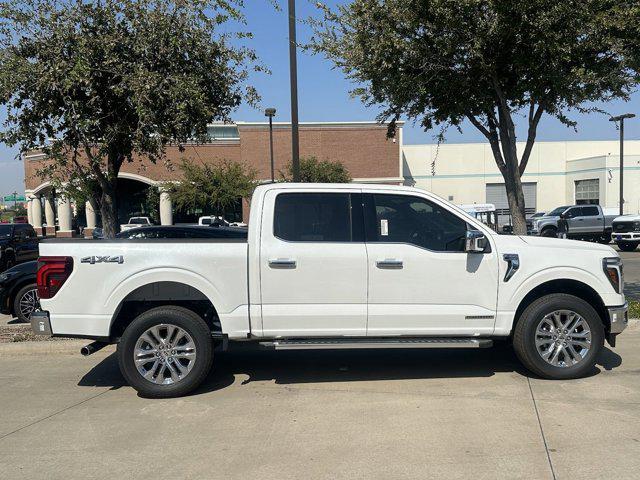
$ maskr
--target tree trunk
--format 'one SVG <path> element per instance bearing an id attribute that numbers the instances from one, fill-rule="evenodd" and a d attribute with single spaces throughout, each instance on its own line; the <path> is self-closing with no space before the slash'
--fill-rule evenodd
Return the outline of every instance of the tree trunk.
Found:
<path id="1" fill-rule="evenodd" d="M 509 169 L 503 175 L 505 182 L 507 196 L 512 223 L 513 233 L 516 235 L 526 235 L 527 233 L 525 210 L 525 203 L 521 179 L 518 170 L 514 171 Z"/>
<path id="2" fill-rule="evenodd" d="M 115 238 L 115 236 L 119 231 L 118 213 L 117 202 L 117 197 L 115 193 L 117 190 L 117 178 L 108 189 L 103 189 L 101 197 L 100 208 L 104 238 L 110 239 Z"/>

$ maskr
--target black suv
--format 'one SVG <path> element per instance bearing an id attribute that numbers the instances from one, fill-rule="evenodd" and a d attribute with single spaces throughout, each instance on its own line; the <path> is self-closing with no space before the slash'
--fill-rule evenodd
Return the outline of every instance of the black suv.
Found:
<path id="1" fill-rule="evenodd" d="M 27 224 L 0 224 L 0 272 L 12 267 L 14 265 L 28 261 L 37 260 L 38 256 L 38 239 L 36 233 L 31 225 Z"/>

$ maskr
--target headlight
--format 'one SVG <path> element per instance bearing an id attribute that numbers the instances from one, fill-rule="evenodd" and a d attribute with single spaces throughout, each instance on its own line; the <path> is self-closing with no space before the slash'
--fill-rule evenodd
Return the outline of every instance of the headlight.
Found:
<path id="1" fill-rule="evenodd" d="M 621 294 L 623 289 L 624 282 L 623 271 L 623 267 L 622 260 L 618 257 L 608 257 L 603 259 L 603 269 L 606 276 L 609 281 L 616 292 L 616 293 Z"/>

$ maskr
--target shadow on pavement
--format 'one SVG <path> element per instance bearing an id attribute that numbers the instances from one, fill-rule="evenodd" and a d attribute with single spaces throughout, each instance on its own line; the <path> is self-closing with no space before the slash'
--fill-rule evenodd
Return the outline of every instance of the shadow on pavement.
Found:
<path id="1" fill-rule="evenodd" d="M 475 350 L 375 350 L 275 351 L 244 347 L 237 347 L 227 352 L 215 354 L 214 369 L 207 379 L 193 394 L 195 395 L 217 391 L 234 383 L 236 375 L 249 376 L 241 383 L 245 385 L 255 381 L 273 381 L 281 385 L 327 382 L 347 382 L 414 379 L 491 377 L 498 372 L 515 372 L 527 377 L 536 378 L 521 365 L 509 344 L 499 342 L 494 348 Z M 79 381 L 78 386 L 96 386 L 118 388 L 126 384 L 119 370 L 115 354 L 112 354 L 94 367 Z M 612 370 L 622 364 L 621 356 L 605 347 L 597 363 L 603 370 Z M 602 370 L 596 366 L 587 376 L 597 375 Z"/>

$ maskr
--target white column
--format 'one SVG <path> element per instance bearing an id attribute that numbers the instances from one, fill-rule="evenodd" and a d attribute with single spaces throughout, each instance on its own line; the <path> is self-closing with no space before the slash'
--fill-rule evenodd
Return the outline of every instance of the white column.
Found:
<path id="1" fill-rule="evenodd" d="M 85 205 L 86 222 L 88 230 L 89 229 L 95 229 L 96 225 L 96 214 L 94 210 L 89 201 L 87 201 Z"/>
<path id="2" fill-rule="evenodd" d="M 42 228 L 42 211 L 41 200 L 39 195 L 35 195 L 35 197 L 32 201 L 31 209 L 32 215 L 32 224 L 34 228 Z"/>
<path id="3" fill-rule="evenodd" d="M 33 199 L 30 195 L 28 198 L 27 196 L 26 206 L 28 222 L 29 224 L 33 225 L 32 209 Z"/>
<path id="4" fill-rule="evenodd" d="M 161 225 L 173 225 L 173 217 L 172 202 L 169 193 L 161 190 L 160 193 L 160 200 L 159 204 Z"/>
<path id="5" fill-rule="evenodd" d="M 52 194 L 45 196 L 45 217 L 48 229 L 52 227 L 55 229 L 55 216 L 53 195 Z"/>
<path id="6" fill-rule="evenodd" d="M 69 199 L 62 195 L 57 197 L 58 209 L 59 231 L 59 236 L 72 236 L 72 214 L 71 203 Z"/>

